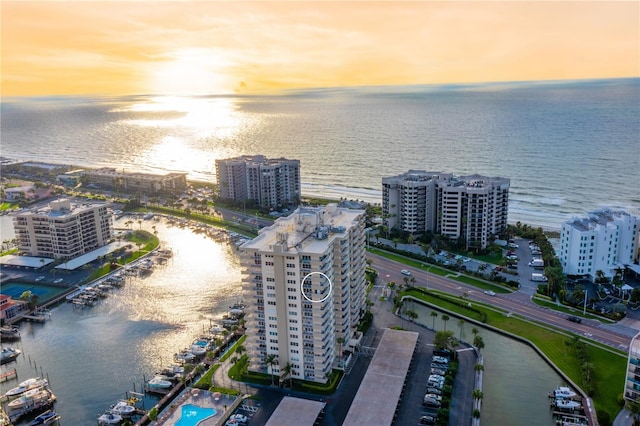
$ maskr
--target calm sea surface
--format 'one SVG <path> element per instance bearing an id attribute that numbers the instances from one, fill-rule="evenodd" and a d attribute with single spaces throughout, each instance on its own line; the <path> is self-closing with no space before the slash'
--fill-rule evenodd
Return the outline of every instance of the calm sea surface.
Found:
<path id="1" fill-rule="evenodd" d="M 600 207 L 623 208 L 640 215 L 640 79 L 607 80 L 439 86 L 410 86 L 308 90 L 273 96 L 210 96 L 179 98 L 145 96 L 110 98 L 52 98 L 2 99 L 1 111 L 2 156 L 15 159 L 157 172 L 186 171 L 192 179 L 215 181 L 215 159 L 244 154 L 261 154 L 301 159 L 304 193 L 380 201 L 381 178 L 413 168 L 452 172 L 459 175 L 476 173 L 511 178 L 510 220 L 559 229 L 562 221 Z"/>

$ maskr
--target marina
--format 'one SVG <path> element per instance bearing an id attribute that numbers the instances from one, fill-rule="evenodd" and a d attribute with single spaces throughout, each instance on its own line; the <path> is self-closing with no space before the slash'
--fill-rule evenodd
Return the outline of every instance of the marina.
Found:
<path id="1" fill-rule="evenodd" d="M 133 273 L 134 268 L 120 268 L 122 279 L 107 283 L 106 277 L 90 286 L 95 290 L 105 291 L 108 296 L 95 299 L 94 306 L 80 308 L 73 303 L 64 303 L 51 308 L 50 319 L 44 323 L 22 322 L 19 327 L 21 338 L 13 347 L 21 352 L 2 372 L 10 380 L 20 377 L 27 379 L 47 372 L 46 376 L 55 386 L 55 410 L 65 424 L 96 424 L 98 417 L 111 412 L 120 400 L 126 401 L 137 390 L 136 416 L 140 416 L 158 403 L 164 395 L 159 392 L 148 392 L 144 386 L 158 374 L 173 375 L 177 384 L 181 381 L 182 367 L 173 361 L 173 355 L 196 344 L 201 349 L 205 335 L 211 343 L 217 338 L 224 342 L 233 335 L 228 329 L 211 330 L 242 296 L 239 286 L 241 277 L 235 247 L 226 240 L 218 242 L 193 231 L 186 224 L 182 229 L 157 216 L 152 221 L 144 222 L 143 226 L 156 226 L 161 240 L 172 245 L 148 256 L 153 262 L 151 271 Z M 88 286 L 76 290 L 70 300 L 76 299 L 89 290 Z M 27 425 L 32 415 L 18 419 L 17 425 Z M 2 384 L 5 390 L 18 386 L 17 382 Z M 125 216 L 115 224 L 124 228 Z M 102 420 L 114 422 L 107 414 Z M 196 294 L 196 298 L 178 296 Z M 100 287 L 107 284 L 113 288 Z"/>

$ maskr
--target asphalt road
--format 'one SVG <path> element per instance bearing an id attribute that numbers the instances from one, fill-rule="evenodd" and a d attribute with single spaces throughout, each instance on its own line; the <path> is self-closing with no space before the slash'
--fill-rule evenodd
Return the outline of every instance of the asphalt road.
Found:
<path id="1" fill-rule="evenodd" d="M 367 257 L 372 261 L 372 265 L 378 272 L 381 279 L 386 282 L 391 281 L 402 283 L 404 277 L 400 272 L 401 268 L 409 270 L 416 279 L 416 286 L 431 288 L 455 295 L 467 294 L 470 301 L 476 300 L 521 315 L 526 318 L 542 322 L 579 334 L 617 349 L 627 350 L 632 337 L 627 330 L 617 330 L 615 326 L 603 324 L 596 320 L 583 320 L 580 325 L 566 320 L 567 315 L 541 307 L 531 301 L 531 295 L 519 291 L 508 294 L 497 294 L 493 296 L 485 294 L 478 288 L 427 272 L 427 264 L 424 269 L 407 267 L 396 262 L 368 252 Z"/>

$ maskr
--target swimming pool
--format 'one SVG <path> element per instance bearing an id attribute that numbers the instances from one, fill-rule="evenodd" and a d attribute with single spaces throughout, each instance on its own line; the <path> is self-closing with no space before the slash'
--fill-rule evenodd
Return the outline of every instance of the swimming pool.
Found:
<path id="1" fill-rule="evenodd" d="M 181 416 L 177 423 L 175 423 L 175 426 L 195 426 L 201 421 L 210 417 L 214 416 L 216 414 L 216 410 L 212 408 L 208 408 L 197 406 L 192 404 L 188 404 L 181 407 Z"/>

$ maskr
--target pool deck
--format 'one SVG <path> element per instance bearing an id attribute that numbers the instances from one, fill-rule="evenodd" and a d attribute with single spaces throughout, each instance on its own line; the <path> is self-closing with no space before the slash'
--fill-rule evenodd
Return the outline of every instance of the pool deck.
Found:
<path id="1" fill-rule="evenodd" d="M 179 421 L 182 414 L 181 407 L 188 404 L 192 404 L 200 407 L 209 408 L 215 408 L 216 414 L 198 423 L 198 426 L 215 426 L 223 423 L 222 420 L 227 418 L 230 413 L 225 414 L 225 410 L 230 410 L 230 408 L 237 397 L 226 398 L 225 394 L 216 399 L 213 393 L 206 390 L 188 388 L 164 410 L 159 415 L 157 421 L 151 424 L 158 426 L 167 425 L 174 425 Z"/>

